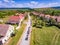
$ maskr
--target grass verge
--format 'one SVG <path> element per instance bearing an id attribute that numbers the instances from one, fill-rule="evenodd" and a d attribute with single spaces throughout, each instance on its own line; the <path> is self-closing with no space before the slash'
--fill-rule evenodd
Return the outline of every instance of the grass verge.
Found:
<path id="1" fill-rule="evenodd" d="M 16 34 L 11 40 L 9 44 L 10 45 L 16 45 L 21 36 L 23 32 L 23 30 L 24 30 L 26 25 L 24 24 L 22 24 L 21 28 L 18 30 L 16 30 Z"/>

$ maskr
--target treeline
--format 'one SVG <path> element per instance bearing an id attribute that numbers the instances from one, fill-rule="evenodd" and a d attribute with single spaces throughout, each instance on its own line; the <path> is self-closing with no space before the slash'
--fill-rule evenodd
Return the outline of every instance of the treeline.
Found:
<path id="1" fill-rule="evenodd" d="M 44 17 L 41 17 L 37 15 L 31 14 L 32 18 L 33 22 L 32 20 L 32 25 L 33 27 L 42 28 L 43 26 L 47 26 L 47 27 L 51 26 L 55 26 L 59 28 L 60 30 L 60 23 L 56 22 L 56 20 L 52 19 L 53 18 L 48 19 Z"/>
<path id="2" fill-rule="evenodd" d="M 33 9 L 36 11 L 40 13 L 47 14 L 54 16 L 60 16 L 60 10 L 56 9 L 48 8 L 41 8 L 39 9 L 38 7 L 37 9 Z"/>
<path id="3" fill-rule="evenodd" d="M 16 15 L 16 13 L 25 13 L 26 12 L 26 10 L 0 10 L 0 18 L 3 18 L 7 16 Z M 27 11 L 28 11 L 28 10 Z"/>
<path id="4" fill-rule="evenodd" d="M 32 24 L 33 27 L 42 28 L 44 25 L 44 23 L 39 16 L 32 14 L 31 13 L 32 21 L 33 19 Z"/>
<path id="5" fill-rule="evenodd" d="M 0 13 L 0 18 L 3 18 L 7 16 L 13 15 L 18 11 L 12 10 L 1 10 Z"/>

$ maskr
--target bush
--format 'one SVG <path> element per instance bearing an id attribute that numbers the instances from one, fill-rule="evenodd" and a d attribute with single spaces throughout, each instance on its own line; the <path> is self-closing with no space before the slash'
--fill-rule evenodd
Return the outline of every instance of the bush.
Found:
<path id="1" fill-rule="evenodd" d="M 11 37 L 14 37 L 16 34 L 16 32 L 12 33 L 11 32 Z"/>
<path id="2" fill-rule="evenodd" d="M 36 28 L 42 28 L 42 25 L 36 25 Z"/>
<path id="3" fill-rule="evenodd" d="M 57 27 L 60 28 L 60 23 L 58 23 Z"/>

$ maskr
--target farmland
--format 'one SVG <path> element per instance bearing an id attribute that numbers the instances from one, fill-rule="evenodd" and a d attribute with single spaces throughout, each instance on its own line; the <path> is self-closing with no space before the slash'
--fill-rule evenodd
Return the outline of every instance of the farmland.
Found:
<path id="1" fill-rule="evenodd" d="M 31 37 L 32 35 L 31 40 L 31 45 L 60 45 L 60 30 L 56 27 L 55 26 L 49 27 L 45 27 L 45 26 L 41 29 L 33 27 L 32 32 L 32 33 Z"/>

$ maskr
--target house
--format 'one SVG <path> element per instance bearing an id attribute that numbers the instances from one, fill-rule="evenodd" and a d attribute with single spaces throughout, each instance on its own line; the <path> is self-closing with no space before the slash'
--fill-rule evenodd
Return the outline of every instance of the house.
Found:
<path id="1" fill-rule="evenodd" d="M 45 15 L 45 18 L 50 18 L 52 16 L 48 15 Z"/>
<path id="2" fill-rule="evenodd" d="M 11 35 L 14 31 L 14 27 L 10 25 L 4 24 L 0 24 L 0 45 L 6 43 L 6 42 L 11 36 Z"/>
<path id="3" fill-rule="evenodd" d="M 42 17 L 46 16 L 43 14 L 38 15 L 41 17 Z"/>
<path id="4" fill-rule="evenodd" d="M 51 18 L 55 20 L 57 17 L 58 16 L 51 16 Z"/>
<path id="5" fill-rule="evenodd" d="M 16 29 L 19 29 L 21 24 L 24 19 L 26 15 L 24 14 L 19 14 L 19 20 L 20 18 L 18 26 L 17 25 Z"/>
<path id="6" fill-rule="evenodd" d="M 49 21 L 51 16 L 49 15 L 45 15 L 45 17 L 44 17 L 46 21 Z"/>
<path id="7" fill-rule="evenodd" d="M 51 16 L 52 19 L 56 20 L 56 22 L 60 23 L 60 16 Z"/>
<path id="8" fill-rule="evenodd" d="M 37 12 L 31 12 L 35 15 L 39 15 L 39 13 Z"/>
<path id="9" fill-rule="evenodd" d="M 7 22 L 9 24 L 19 24 L 22 19 L 23 21 L 24 15 L 25 14 L 21 14 L 14 16 L 10 16 Z"/>
<path id="10" fill-rule="evenodd" d="M 10 16 L 7 22 L 9 24 L 18 24 L 20 19 L 19 16 Z"/>
<path id="11" fill-rule="evenodd" d="M 60 16 L 57 17 L 57 22 L 60 23 Z"/>
<path id="12" fill-rule="evenodd" d="M 16 24 L 19 25 L 15 28 L 18 29 L 19 29 L 21 24 L 21 23 L 26 15 L 24 14 L 20 14 L 22 13 L 18 14 L 20 15 L 10 16 L 7 22 L 7 24 Z"/>
<path id="13" fill-rule="evenodd" d="M 25 14 L 21 14 L 20 12 L 19 17 L 21 22 L 24 18 L 25 16 Z"/>

